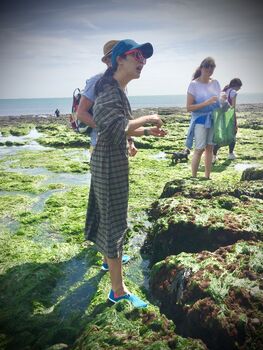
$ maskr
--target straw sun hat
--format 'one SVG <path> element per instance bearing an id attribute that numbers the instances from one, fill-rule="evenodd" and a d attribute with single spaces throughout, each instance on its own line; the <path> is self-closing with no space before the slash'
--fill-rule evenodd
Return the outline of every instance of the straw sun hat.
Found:
<path id="1" fill-rule="evenodd" d="M 111 40 L 106 43 L 105 44 L 103 48 L 103 51 L 104 55 L 101 59 L 102 62 L 106 63 L 106 58 L 111 54 L 113 47 L 120 41 L 115 40 Z"/>

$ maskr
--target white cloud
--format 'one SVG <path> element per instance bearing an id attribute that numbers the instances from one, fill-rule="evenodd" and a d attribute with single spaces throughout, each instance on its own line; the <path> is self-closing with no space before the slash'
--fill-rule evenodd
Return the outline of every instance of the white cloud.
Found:
<path id="1" fill-rule="evenodd" d="M 33 2 L 31 7 L 25 11 L 9 12 L 4 11 L 0 18 L 1 35 L 0 40 L 1 47 L 0 58 L 1 62 L 0 71 L 1 79 L 0 98 L 31 97 L 59 97 L 70 96 L 72 89 L 77 86 L 83 87 L 87 77 L 104 70 L 105 66 L 101 63 L 102 49 L 105 42 L 112 39 L 132 38 L 140 43 L 150 41 L 154 47 L 154 54 L 147 64 L 140 79 L 129 83 L 129 95 L 172 94 L 184 94 L 186 90 L 194 70 L 204 57 L 211 56 L 215 58 L 217 65 L 215 76 L 224 85 L 234 76 L 239 76 L 243 81 L 242 91 L 251 92 L 262 92 L 262 72 L 261 63 L 263 56 L 263 50 L 261 42 L 262 23 L 258 9 L 253 0 L 248 3 L 242 0 L 214 2 L 207 0 L 161 1 L 153 0 L 126 2 L 118 0 L 106 1 L 79 1 L 73 2 L 64 0 L 59 7 L 59 2 L 42 2 L 41 6 Z"/>

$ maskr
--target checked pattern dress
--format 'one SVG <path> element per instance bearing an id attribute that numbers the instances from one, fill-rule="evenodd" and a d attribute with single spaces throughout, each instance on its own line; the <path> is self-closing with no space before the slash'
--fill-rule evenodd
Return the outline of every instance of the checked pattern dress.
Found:
<path id="1" fill-rule="evenodd" d="M 98 133 L 98 138 L 97 143 L 91 157 L 91 180 L 86 220 L 85 233 L 86 239 L 94 242 L 100 252 L 110 258 L 116 258 L 121 256 L 123 247 L 123 243 L 127 229 L 127 217 L 129 186 L 129 168 L 126 130 L 129 119 L 132 119 L 130 104 L 125 94 L 116 83 L 116 86 L 106 85 L 103 92 L 99 94 L 93 107 L 93 117 L 97 127 Z"/>

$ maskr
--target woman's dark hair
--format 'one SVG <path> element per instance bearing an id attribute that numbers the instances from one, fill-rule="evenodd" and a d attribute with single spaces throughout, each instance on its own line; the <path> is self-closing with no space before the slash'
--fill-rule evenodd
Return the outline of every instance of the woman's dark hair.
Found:
<path id="1" fill-rule="evenodd" d="M 98 94 L 104 90 L 105 85 L 111 85 L 113 86 L 117 84 L 117 81 L 113 78 L 113 74 L 114 74 L 117 68 L 117 66 L 114 70 L 112 67 L 108 67 L 107 69 L 101 78 L 96 82 L 95 87 L 95 95 L 98 96 Z"/>
<path id="2" fill-rule="evenodd" d="M 200 65 L 196 70 L 193 75 L 193 79 L 191 80 L 194 80 L 201 76 L 201 68 L 208 66 L 214 66 L 215 68 L 216 64 L 215 66 L 215 61 L 212 57 L 208 57 L 206 58 L 202 61 Z"/>
<path id="3" fill-rule="evenodd" d="M 229 89 L 229 88 L 238 87 L 240 88 L 242 85 L 242 81 L 238 78 L 233 78 L 228 85 L 226 85 L 223 89 L 223 91 L 225 91 Z"/>
<path id="4" fill-rule="evenodd" d="M 105 85 L 110 85 L 114 86 L 114 85 L 118 86 L 118 85 L 117 81 L 113 78 L 113 76 L 117 69 L 118 65 L 119 64 L 115 65 L 115 68 L 111 67 L 108 67 L 106 71 L 104 72 L 103 76 L 99 79 L 95 85 L 95 96 L 97 97 L 99 93 L 103 91 Z M 122 55 L 119 56 L 126 59 L 126 55 L 124 54 Z"/>

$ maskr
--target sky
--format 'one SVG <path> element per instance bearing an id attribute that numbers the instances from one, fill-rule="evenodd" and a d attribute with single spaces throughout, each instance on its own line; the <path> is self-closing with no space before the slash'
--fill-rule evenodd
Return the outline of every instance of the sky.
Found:
<path id="1" fill-rule="evenodd" d="M 87 78 L 104 71 L 106 67 L 101 61 L 103 45 L 110 40 L 132 39 L 139 43 L 151 42 L 154 48 L 154 55 L 148 59 L 139 79 L 131 81 L 128 86 L 129 96 L 152 95 L 170 95 L 185 94 L 194 72 L 204 58 L 211 55 L 215 60 L 216 66 L 213 77 L 219 81 L 222 88 L 235 76 L 243 81 L 242 93 L 263 93 L 263 38 L 263 6 L 259 0 L 104 0 L 8 0 L 4 0 L 0 6 L 0 98 L 20 98 L 69 97 L 76 87 L 83 88 Z"/>

